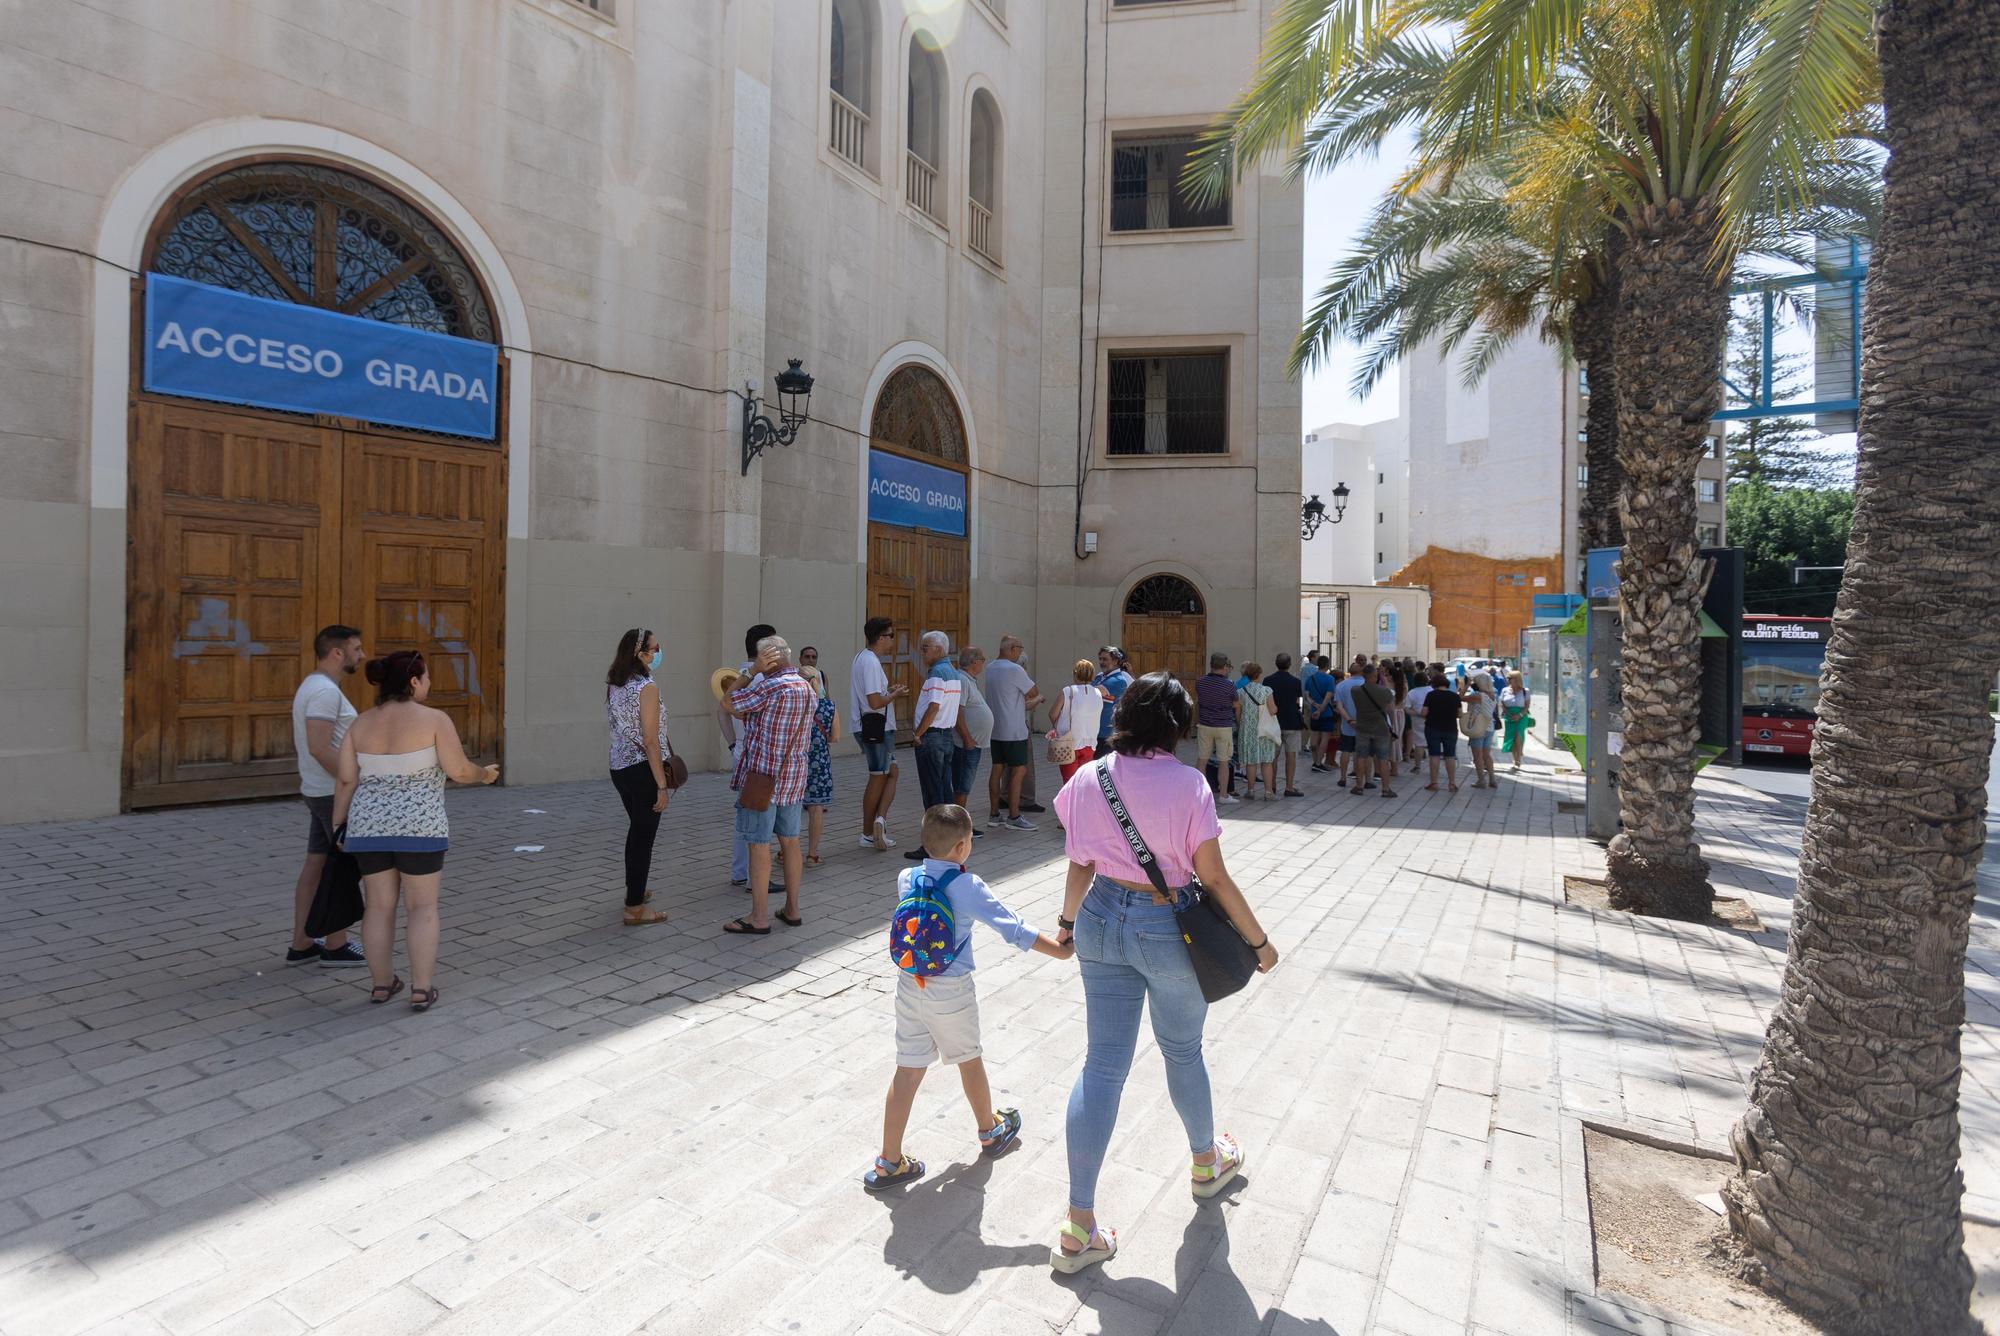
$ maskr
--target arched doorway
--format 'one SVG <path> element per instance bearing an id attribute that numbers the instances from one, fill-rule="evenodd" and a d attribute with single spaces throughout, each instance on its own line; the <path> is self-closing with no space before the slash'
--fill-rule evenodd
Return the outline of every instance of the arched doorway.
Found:
<path id="1" fill-rule="evenodd" d="M 897 638 L 892 658 L 885 666 L 892 681 L 907 684 L 913 702 L 922 678 L 915 640 L 925 630 L 945 631 L 955 649 L 963 644 L 969 628 L 970 579 L 968 439 L 958 403 L 944 380 L 929 367 L 912 363 L 897 367 L 882 385 L 870 417 L 868 509 L 867 616 L 887 616 L 894 622 Z"/>
<path id="2" fill-rule="evenodd" d="M 1128 593 L 1123 609 L 1122 644 L 1134 675 L 1165 669 L 1190 684 L 1205 671 L 1206 624 L 1205 607 L 1201 594 L 1186 580 L 1173 574 L 1157 574 L 1138 581 Z"/>
<path id="3" fill-rule="evenodd" d="M 434 221 L 387 186 L 342 167 L 305 160 L 254 160 L 225 167 L 189 183 L 159 212 L 146 242 L 143 279 L 133 285 L 143 387 L 133 396 L 129 452 L 128 640 L 124 804 L 132 807 L 288 793 L 296 788 L 290 720 L 291 692 L 312 664 L 312 633 L 330 622 L 358 626 L 371 653 L 415 647 L 431 662 L 432 703 L 453 715 L 468 751 L 490 760 L 499 754 L 505 505 L 506 368 L 489 299 L 470 265 Z M 358 707 L 367 703 L 358 677 L 345 684 Z"/>

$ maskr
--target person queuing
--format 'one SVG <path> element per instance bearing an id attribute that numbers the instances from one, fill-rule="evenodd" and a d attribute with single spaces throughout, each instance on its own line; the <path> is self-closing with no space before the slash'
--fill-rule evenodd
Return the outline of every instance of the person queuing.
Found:
<path id="1" fill-rule="evenodd" d="M 377 687 L 377 704 L 357 717 L 344 735 L 340 750 L 332 816 L 343 849 L 354 855 L 364 880 L 363 940 L 373 981 L 370 1003 L 386 1003 L 402 990 L 404 981 L 393 973 L 395 912 L 400 901 L 404 908 L 412 1011 L 427 1011 L 439 1001 L 435 972 L 439 932 L 438 897 L 450 832 L 443 792 L 447 778 L 463 784 L 493 784 L 499 777 L 498 765 L 478 766 L 467 758 L 451 716 L 425 704 L 432 684 L 423 655 L 405 649 L 367 663 L 366 679 Z"/>
<path id="2" fill-rule="evenodd" d="M 1263 719 L 1267 714 L 1275 723 L 1278 713 L 1272 689 L 1262 681 L 1262 666 L 1253 661 L 1242 665 L 1243 676 L 1238 690 L 1236 751 L 1245 772 L 1244 798 L 1255 801 L 1257 780 L 1262 779 L 1264 801 L 1276 800 L 1275 765 L 1279 743 L 1264 735 Z"/>
<path id="3" fill-rule="evenodd" d="M 862 799 L 860 845 L 884 851 L 895 846 L 887 827 L 887 817 L 895 799 L 899 770 L 894 758 L 895 734 L 894 701 L 908 693 L 904 684 L 890 686 L 881 656 L 894 652 L 894 625 L 889 617 L 868 618 L 863 627 L 863 647 L 855 656 L 850 671 L 850 724 L 866 761 L 869 776 Z"/>
<path id="4" fill-rule="evenodd" d="M 917 770 L 925 811 L 953 802 L 957 750 L 969 743 L 969 734 L 960 718 L 963 695 L 963 677 L 952 663 L 949 637 L 942 631 L 924 631 L 918 645 L 925 675 L 915 707 L 918 717 L 914 727 Z M 921 843 L 905 856 L 913 862 L 926 857 Z"/>
<path id="5" fill-rule="evenodd" d="M 1194 721 L 1194 704 L 1172 674 L 1154 671 L 1134 681 L 1115 710 L 1111 754 L 1076 772 L 1054 801 L 1065 831 L 1068 865 L 1057 943 L 1076 950 L 1085 996 L 1086 1055 L 1067 1107 L 1068 1208 L 1049 1258 L 1054 1269 L 1071 1274 L 1110 1259 L 1118 1251 L 1117 1231 L 1097 1224 L 1095 1195 L 1136 1048 L 1142 1010 L 1150 1016 L 1156 1046 L 1165 1062 L 1168 1095 L 1182 1123 L 1191 1156 L 1188 1181 L 1195 1197 L 1212 1198 L 1236 1178 L 1247 1158 L 1233 1136 L 1215 1131 L 1211 1086 L 1202 1051 L 1207 1006 L 1174 917 L 1195 877 L 1256 952 L 1260 972 L 1276 965 L 1279 955 L 1225 866 L 1213 792 L 1198 769 L 1181 765 L 1174 750 Z M 1159 896 L 1138 862 L 1097 780 L 1100 766 L 1108 773 L 1131 820 L 1152 851 L 1171 897 Z"/>
<path id="6" fill-rule="evenodd" d="M 1507 686 L 1499 698 L 1505 730 L 1503 747 L 1512 757 L 1511 770 L 1517 772 L 1522 768 L 1530 715 L 1531 697 L 1525 687 L 1521 671 L 1513 670 L 1506 673 Z"/>
<path id="7" fill-rule="evenodd" d="M 1274 657 L 1275 670 L 1264 678 L 1265 684 L 1271 691 L 1281 732 L 1280 746 L 1283 754 L 1284 797 L 1297 798 L 1305 796 L 1296 786 L 1296 764 L 1307 738 L 1304 708 L 1304 686 L 1300 678 L 1289 672 L 1293 661 L 1290 654 L 1281 652 Z"/>
<path id="8" fill-rule="evenodd" d="M 666 764 L 672 753 L 658 688 L 653 676 L 661 660 L 660 644 L 651 629 L 634 628 L 621 635 L 606 680 L 606 711 L 609 734 L 609 775 L 629 821 L 624 844 L 624 927 L 666 924 L 669 915 L 647 907 L 652 897 L 648 886 L 652 856 L 660 822 L 671 798 Z"/>
<path id="9" fill-rule="evenodd" d="M 1390 798 L 1397 796 L 1391 785 L 1396 769 L 1392 713 L 1395 707 L 1395 694 L 1385 668 L 1378 664 L 1371 670 L 1363 670 L 1350 679 L 1354 684 L 1345 707 L 1348 722 L 1354 730 L 1354 767 L 1351 794 L 1363 794 L 1368 783 L 1378 781 L 1380 796 Z"/>
<path id="10" fill-rule="evenodd" d="M 1497 789 L 1497 779 L 1494 774 L 1492 752 L 1497 705 L 1491 678 L 1486 673 L 1478 672 L 1469 676 L 1470 688 L 1465 696 L 1465 719 L 1462 727 L 1466 736 L 1475 774 L 1474 788 Z"/>
<path id="11" fill-rule="evenodd" d="M 292 941 L 284 962 L 288 967 L 318 961 L 322 967 L 366 968 L 366 957 L 341 930 L 316 941 L 304 930 L 329 856 L 333 852 L 335 776 L 342 740 L 358 715 L 342 689 L 341 678 L 352 675 L 366 658 L 360 632 L 351 626 L 336 623 L 322 628 L 314 638 L 315 668 L 296 689 L 291 708 L 292 731 L 301 799 L 309 815 L 305 857 L 295 886 Z"/>
<path id="12" fill-rule="evenodd" d="M 817 649 L 808 647 L 800 652 L 800 673 L 814 689 L 816 697 L 812 731 L 809 735 L 808 779 L 804 802 L 807 830 L 806 866 L 822 865 L 820 852 L 825 816 L 834 796 L 830 748 L 840 740 L 838 711 L 831 699 L 824 677 L 817 664 Z"/>
<path id="13" fill-rule="evenodd" d="M 1132 682 L 1127 656 L 1120 646 L 1107 645 L 1100 648 L 1097 657 L 1098 671 L 1092 680 L 1092 685 L 1101 687 L 1109 704 L 1102 710 L 1098 734 L 1092 750 L 1095 755 L 1107 755 L 1116 703 Z"/>
<path id="14" fill-rule="evenodd" d="M 775 916 L 790 928 L 800 926 L 799 900 L 803 877 L 803 861 L 799 840 L 810 753 L 808 735 L 812 727 L 818 696 L 792 665 L 790 646 L 780 637 L 771 634 L 758 643 L 753 680 L 730 693 L 730 711 L 744 728 L 730 785 L 737 792 L 736 831 L 748 846 L 752 912 L 724 924 L 725 933 L 767 936 L 771 932 L 769 894 L 773 839 L 782 853 L 785 878 L 784 909 Z"/>
<path id="15" fill-rule="evenodd" d="M 1326 773 L 1334 769 L 1332 754 L 1337 742 L 1339 718 L 1335 694 L 1339 679 L 1331 670 L 1330 656 L 1320 655 L 1313 662 L 1314 668 L 1304 683 L 1305 701 L 1311 733 L 1312 761 L 1310 769 L 1317 773 Z"/>
<path id="16" fill-rule="evenodd" d="M 968 646 L 961 650 L 958 661 L 962 678 L 961 718 L 969 745 L 961 745 L 956 749 L 953 774 L 954 803 L 970 811 L 969 800 L 982 756 L 991 743 L 995 718 L 980 686 L 980 678 L 986 663 L 986 656 L 980 647 Z M 984 832 L 975 826 L 971 834 L 974 840 L 984 839 Z"/>
<path id="17" fill-rule="evenodd" d="M 1451 792 L 1458 792 L 1459 786 L 1456 776 L 1456 755 L 1459 723 L 1463 702 L 1440 665 L 1434 664 L 1429 689 L 1424 698 L 1421 710 L 1425 726 L 1426 747 L 1429 759 L 1429 783 L 1424 787 L 1434 792 L 1438 787 L 1439 767 L 1442 762 Z"/>
<path id="18" fill-rule="evenodd" d="M 1072 759 L 1058 768 L 1065 783 L 1075 771 L 1094 757 L 1102 718 L 1110 711 L 1106 708 L 1112 697 L 1106 689 L 1094 683 L 1096 674 L 1090 660 L 1078 659 L 1073 666 L 1071 684 L 1065 687 L 1051 707 L 1050 722 L 1050 738 L 1067 737 L 1073 749 Z"/>
<path id="19" fill-rule="evenodd" d="M 1358 657 L 1341 678 L 1335 688 L 1334 697 L 1339 718 L 1338 759 L 1336 772 L 1342 781 L 1364 787 L 1369 780 L 1354 763 L 1358 750 L 1354 696 L 1365 683 L 1365 660 Z"/>
<path id="20" fill-rule="evenodd" d="M 1232 662 L 1226 653 L 1216 651 L 1210 655 L 1210 671 L 1196 680 L 1195 689 L 1197 715 L 1195 768 L 1207 771 L 1212 763 L 1214 768 L 1206 777 L 1219 803 L 1233 804 L 1239 801 L 1226 790 L 1225 781 L 1234 757 L 1234 735 L 1238 712 L 1237 689 L 1228 672 Z"/>
<path id="21" fill-rule="evenodd" d="M 754 662 L 758 656 L 757 645 L 775 633 L 775 628 L 768 624 L 759 623 L 747 628 L 745 634 L 745 660 L 740 667 L 737 681 L 727 684 L 732 690 L 753 684 L 757 673 Z M 731 882 L 732 886 L 748 886 L 748 848 L 740 833 L 732 832 Z M 728 713 L 726 700 L 723 712 Z"/>
<path id="22" fill-rule="evenodd" d="M 1037 827 L 1022 816 L 1023 782 L 1033 763 L 1029 740 L 1029 716 L 1043 696 L 1020 662 L 1025 650 L 1023 642 L 1010 634 L 1001 637 L 996 659 L 987 666 L 985 695 L 995 715 L 991 747 L 993 765 L 989 787 L 991 808 L 987 827 L 1032 831 Z M 1003 795 L 1005 800 L 1005 815 L 1001 814 Z"/>

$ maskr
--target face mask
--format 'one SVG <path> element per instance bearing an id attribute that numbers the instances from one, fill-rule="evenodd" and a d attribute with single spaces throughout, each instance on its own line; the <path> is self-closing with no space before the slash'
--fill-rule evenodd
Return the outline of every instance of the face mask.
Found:
<path id="1" fill-rule="evenodd" d="M 662 651 L 656 648 L 647 662 L 649 670 L 655 671 L 659 668 L 662 657 Z"/>

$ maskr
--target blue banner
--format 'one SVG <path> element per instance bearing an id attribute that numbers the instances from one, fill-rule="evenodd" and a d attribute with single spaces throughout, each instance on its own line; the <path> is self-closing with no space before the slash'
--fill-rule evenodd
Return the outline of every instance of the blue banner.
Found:
<path id="1" fill-rule="evenodd" d="M 868 520 L 899 527 L 919 528 L 946 535 L 965 536 L 967 532 L 966 509 L 966 476 L 955 471 L 922 463 L 872 448 L 869 453 Z"/>
<path id="2" fill-rule="evenodd" d="M 155 273 L 147 275 L 143 386 L 151 392 L 290 411 L 336 415 L 383 424 L 485 439 L 495 437 L 498 382 L 496 346 L 296 304 L 260 298 Z"/>

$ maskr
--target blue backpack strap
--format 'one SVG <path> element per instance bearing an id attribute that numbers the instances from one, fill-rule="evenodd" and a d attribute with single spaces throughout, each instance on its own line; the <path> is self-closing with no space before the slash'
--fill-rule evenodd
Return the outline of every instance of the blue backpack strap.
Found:
<path id="1" fill-rule="evenodd" d="M 933 883 L 934 890 L 941 894 L 949 884 L 965 870 L 961 867 L 954 866 L 945 874 Z M 919 870 L 919 876 L 923 875 Z"/>

